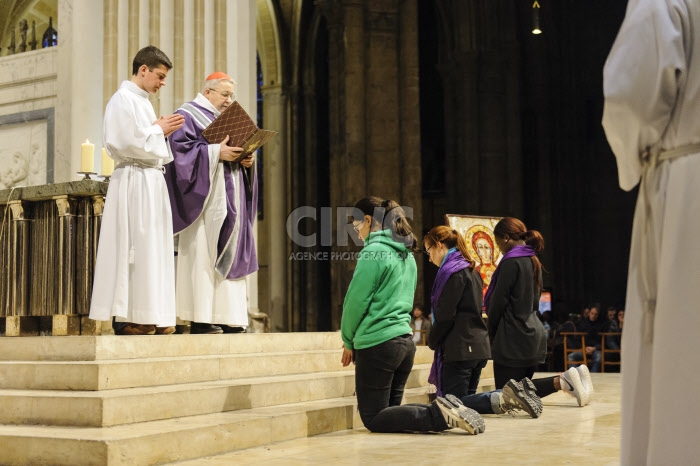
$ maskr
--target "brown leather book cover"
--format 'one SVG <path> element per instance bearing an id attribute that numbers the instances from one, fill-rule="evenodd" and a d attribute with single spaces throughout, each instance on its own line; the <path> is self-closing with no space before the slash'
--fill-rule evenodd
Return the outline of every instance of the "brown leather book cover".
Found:
<path id="1" fill-rule="evenodd" d="M 220 114 L 202 133 L 209 143 L 214 144 L 221 143 L 228 134 L 229 137 L 228 146 L 240 147 L 244 149 L 241 155 L 234 162 L 239 162 L 247 157 L 270 139 L 277 134 L 277 132 L 258 128 L 256 124 L 237 101 L 233 101 L 231 105 Z"/>

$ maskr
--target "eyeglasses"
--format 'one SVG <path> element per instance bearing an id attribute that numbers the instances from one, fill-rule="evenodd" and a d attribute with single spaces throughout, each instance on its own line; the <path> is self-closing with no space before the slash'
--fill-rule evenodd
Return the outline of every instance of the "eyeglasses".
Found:
<path id="1" fill-rule="evenodd" d="M 353 223 L 353 229 L 357 232 L 359 233 L 360 230 L 364 224 L 365 223 L 364 220 L 357 223 L 358 224 Z"/>
<path id="2" fill-rule="evenodd" d="M 217 93 L 226 99 L 231 98 L 231 100 L 235 100 L 236 96 L 235 97 L 235 93 L 222 92 L 212 88 L 207 88 L 210 90 Z"/>
<path id="3" fill-rule="evenodd" d="M 430 249 L 433 247 L 428 247 L 423 251 L 426 255 L 430 256 Z"/>

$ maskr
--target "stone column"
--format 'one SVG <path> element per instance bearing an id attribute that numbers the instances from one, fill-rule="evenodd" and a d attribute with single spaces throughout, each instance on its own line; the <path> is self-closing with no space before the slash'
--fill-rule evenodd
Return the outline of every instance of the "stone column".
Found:
<path id="1" fill-rule="evenodd" d="M 150 2 L 147 0 L 138 0 L 138 43 L 137 50 L 138 50 L 150 44 L 149 22 L 150 18 Z"/>
<path id="2" fill-rule="evenodd" d="M 216 25 L 215 8 L 216 10 L 215 0 L 205 0 L 204 7 L 204 16 L 203 20 L 204 28 L 204 47 L 203 54 L 204 58 L 203 65 L 203 75 L 198 77 L 200 81 L 213 72 L 216 71 L 214 66 L 215 60 L 216 39 L 215 38 Z"/>
<path id="3" fill-rule="evenodd" d="M 330 174 L 332 181 L 330 188 L 331 206 L 341 206 L 352 205 L 367 193 L 367 184 L 366 148 L 367 140 L 366 124 L 365 65 L 365 22 L 363 0 L 322 0 L 318 5 L 327 21 L 328 35 L 329 82 Z M 343 295 L 351 278 L 354 265 L 351 261 L 331 261 L 330 287 L 331 291 L 331 326 L 339 329 L 342 312 Z M 344 252 L 350 249 L 333 244 L 332 252 Z M 299 312 L 309 312 L 300 308 Z"/>
<path id="4" fill-rule="evenodd" d="M 123 80 L 130 78 L 132 69 L 132 61 L 135 56 L 130 54 L 129 45 L 129 0 L 117 0 L 117 62 L 117 89 Z M 112 94 L 116 89 L 111 90 Z"/>
<path id="5" fill-rule="evenodd" d="M 226 6 L 226 18 L 227 22 L 226 35 L 227 50 L 226 57 L 226 72 L 237 82 L 236 91 L 236 99 L 255 121 L 257 104 L 256 95 L 256 24 L 257 6 L 255 0 L 240 0 L 235 2 L 228 2 Z M 258 276 L 255 272 L 247 277 L 248 293 L 248 310 L 251 315 L 259 314 L 258 295 Z M 254 234 L 257 247 L 259 247 L 256 222 L 254 229 Z"/>
<path id="6" fill-rule="evenodd" d="M 423 218 L 422 213 L 422 195 L 420 119 L 419 54 L 418 45 L 418 5 L 417 0 L 405 0 L 401 4 L 398 14 L 398 26 L 399 36 L 398 40 L 399 54 L 398 82 L 399 86 L 399 105 L 398 112 L 401 123 L 399 127 L 399 145 L 400 171 L 399 175 L 401 180 L 399 201 L 404 205 L 412 209 L 411 224 L 417 237 L 421 240 Z M 423 275 L 422 261 L 417 259 L 418 269 L 418 279 L 416 292 L 417 302 L 422 302 L 424 280 Z"/>
<path id="7" fill-rule="evenodd" d="M 195 52 L 195 14 L 194 1 L 186 0 L 183 7 L 184 45 L 183 61 L 180 63 L 182 80 L 182 93 L 179 97 L 181 102 L 191 101 L 195 96 L 198 88 L 200 84 L 194 82 Z"/>
<path id="8" fill-rule="evenodd" d="M 172 75 L 178 72 L 180 64 L 175 62 L 174 57 L 174 25 L 175 21 L 174 14 L 174 0 L 160 0 L 160 13 L 159 17 L 160 21 L 160 49 L 170 58 L 174 68 L 170 71 L 166 82 L 166 86 L 159 90 L 160 108 L 160 115 L 167 115 L 172 113 L 184 102 L 176 102 L 174 98 L 174 93 L 175 87 L 173 83 L 174 79 Z"/>
<path id="9" fill-rule="evenodd" d="M 286 126 L 286 98 L 280 86 L 263 87 L 264 127 L 281 131 L 278 135 L 264 146 L 264 174 L 265 178 L 264 189 L 264 218 L 265 232 L 264 236 L 267 240 L 266 256 L 267 268 L 267 309 L 270 319 L 270 328 L 274 333 L 290 329 L 287 317 L 287 270 L 288 266 L 286 225 L 287 207 L 287 169 L 285 143 L 286 139 L 283 130 Z"/>
<path id="10" fill-rule="evenodd" d="M 421 211 L 420 149 L 418 77 L 417 2 L 413 0 L 399 2 L 359 0 L 321 0 L 318 4 L 327 20 L 329 36 L 329 81 L 331 149 L 331 203 L 333 207 L 350 205 L 368 194 L 390 198 L 413 208 L 416 230 L 420 231 Z M 343 297 L 355 265 L 353 261 L 332 261 L 331 266 L 331 288 L 332 324 L 335 329 L 339 326 Z M 348 251 L 347 247 L 334 246 L 335 251 Z"/>
<path id="11" fill-rule="evenodd" d="M 227 73 L 237 81 L 237 100 L 255 120 L 256 110 L 256 24 L 257 6 L 255 0 L 240 0 L 236 2 L 229 2 L 226 9 L 227 25 L 226 34 L 227 40 L 226 61 Z"/>
<path id="12" fill-rule="evenodd" d="M 58 0 L 59 23 L 57 28 L 60 32 L 57 71 L 57 85 L 60 90 L 57 97 L 56 116 L 56 134 L 66 134 L 71 136 L 57 138 L 55 162 L 55 182 L 67 181 L 78 177 L 77 173 L 80 168 L 80 144 L 88 139 L 95 144 L 97 154 L 102 146 L 103 98 L 103 80 L 97 77 L 103 76 L 103 0 Z"/>
<path id="13" fill-rule="evenodd" d="M 104 27 L 103 64 L 103 86 L 102 107 L 105 108 L 109 100 L 120 84 L 118 52 L 118 44 L 119 40 L 118 29 L 118 4 L 117 0 L 105 0 L 104 7 L 104 18 L 103 23 Z"/>

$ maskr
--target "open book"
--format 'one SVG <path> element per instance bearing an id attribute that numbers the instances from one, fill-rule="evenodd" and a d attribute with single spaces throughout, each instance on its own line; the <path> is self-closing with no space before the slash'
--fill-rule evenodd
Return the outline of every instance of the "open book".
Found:
<path id="1" fill-rule="evenodd" d="M 233 101 L 231 105 L 222 112 L 202 133 L 209 143 L 214 144 L 221 143 L 228 134 L 229 138 L 227 146 L 242 147 L 244 152 L 234 161 L 239 162 L 247 157 L 270 139 L 278 133 L 275 131 L 271 131 L 258 128 L 251 118 L 237 101 Z"/>

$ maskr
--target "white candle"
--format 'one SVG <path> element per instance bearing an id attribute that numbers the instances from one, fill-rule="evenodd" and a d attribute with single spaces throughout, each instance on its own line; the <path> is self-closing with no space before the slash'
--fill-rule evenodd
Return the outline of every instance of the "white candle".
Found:
<path id="1" fill-rule="evenodd" d="M 81 144 L 81 172 L 88 173 L 94 173 L 94 144 L 90 143 L 86 138 L 86 142 Z"/>
<path id="2" fill-rule="evenodd" d="M 101 165 L 101 176 L 111 176 L 114 169 L 114 161 L 108 154 L 105 148 L 102 148 Z"/>

